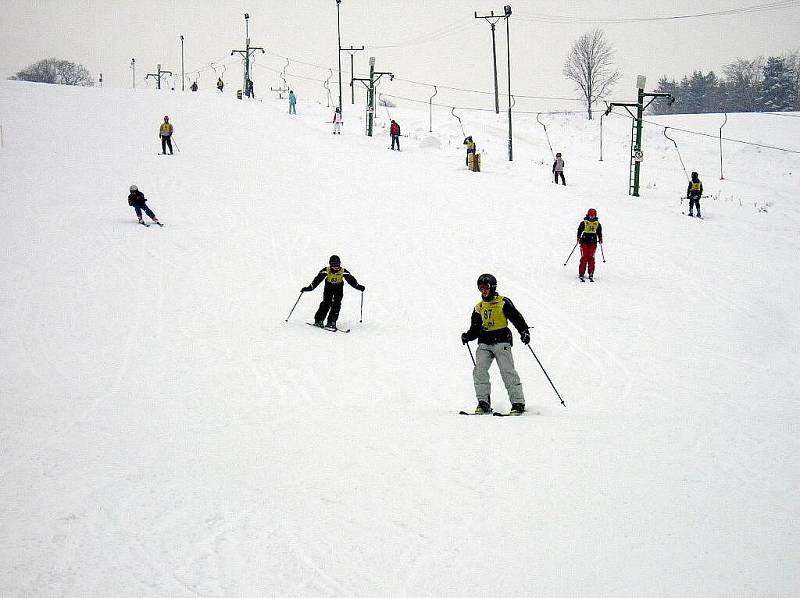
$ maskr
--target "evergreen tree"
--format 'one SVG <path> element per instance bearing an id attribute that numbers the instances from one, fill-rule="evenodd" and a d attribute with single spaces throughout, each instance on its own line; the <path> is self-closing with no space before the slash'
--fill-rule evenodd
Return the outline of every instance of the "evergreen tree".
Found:
<path id="1" fill-rule="evenodd" d="M 758 99 L 761 109 L 765 111 L 788 111 L 792 109 L 794 100 L 794 94 L 792 74 L 786 65 L 785 59 L 780 57 L 769 57 L 763 69 L 763 79 Z"/>
<path id="2" fill-rule="evenodd" d="M 655 91 L 658 93 L 670 93 L 676 100 L 675 104 L 669 105 L 668 102 L 661 101 L 652 103 L 649 110 L 654 114 L 658 115 L 665 114 L 674 114 L 677 112 L 676 108 L 676 104 L 680 104 L 681 93 L 675 80 L 669 81 L 666 76 L 662 76 L 659 80 Z"/>

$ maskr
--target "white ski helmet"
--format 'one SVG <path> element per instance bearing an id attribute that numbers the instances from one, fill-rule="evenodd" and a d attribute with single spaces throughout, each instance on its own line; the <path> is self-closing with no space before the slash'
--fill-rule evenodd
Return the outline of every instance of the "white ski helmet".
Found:
<path id="1" fill-rule="evenodd" d="M 135 185 L 131 185 L 129 189 L 131 193 L 132 192 L 138 191 L 138 187 Z"/>

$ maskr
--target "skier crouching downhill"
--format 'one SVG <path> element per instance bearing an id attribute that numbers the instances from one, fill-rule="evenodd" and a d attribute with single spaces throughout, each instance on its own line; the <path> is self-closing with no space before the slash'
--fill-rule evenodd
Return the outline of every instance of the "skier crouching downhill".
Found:
<path id="1" fill-rule="evenodd" d="M 150 226 L 143 221 L 142 212 L 143 210 L 158 226 L 163 226 L 151 209 L 147 207 L 146 202 L 147 200 L 142 192 L 138 190 L 137 185 L 131 185 L 129 189 L 128 204 L 135 209 L 139 224 L 146 226 Z"/>
<path id="2" fill-rule="evenodd" d="M 332 255 L 329 260 L 329 265 L 321 269 L 309 285 L 301 289 L 301 293 L 313 291 L 324 279 L 325 282 L 322 301 L 314 317 L 314 326 L 322 327 L 327 315 L 327 321 L 323 326 L 336 331 L 336 325 L 340 311 L 345 280 L 354 288 L 362 292 L 366 289 L 363 285 L 359 284 L 356 279 L 349 271 L 342 267 L 340 258 L 336 255 Z"/>
<path id="3" fill-rule="evenodd" d="M 469 330 L 461 335 L 462 344 L 467 344 L 470 340 L 478 339 L 478 347 L 476 351 L 473 379 L 478 404 L 474 414 L 488 414 L 492 412 L 490 394 L 491 388 L 489 370 L 492 361 L 496 360 L 512 406 L 510 415 L 521 415 L 525 410 L 525 400 L 519 375 L 515 369 L 512 353 L 513 337 L 508 325 L 509 320 L 519 332 L 522 343 L 527 345 L 530 341 L 530 334 L 525 320 L 509 298 L 498 295 L 496 291 L 497 281 L 492 274 L 483 274 L 476 280 L 482 299 L 475 307 L 471 316 L 471 324 Z"/>

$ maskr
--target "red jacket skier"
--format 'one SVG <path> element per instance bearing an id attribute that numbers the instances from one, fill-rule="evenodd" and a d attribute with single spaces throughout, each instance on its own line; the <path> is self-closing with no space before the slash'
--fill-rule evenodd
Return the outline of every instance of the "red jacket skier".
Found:
<path id="1" fill-rule="evenodd" d="M 603 244 L 602 228 L 597 218 L 597 210 L 591 207 L 587 212 L 586 216 L 581 222 L 577 231 L 577 241 L 580 245 L 581 251 L 581 257 L 579 265 L 579 277 L 582 283 L 585 280 L 584 275 L 588 265 L 588 272 L 589 280 L 593 283 L 593 276 L 595 268 L 595 260 L 594 256 L 596 251 L 598 242 Z"/>
<path id="2" fill-rule="evenodd" d="M 400 132 L 400 126 L 396 121 L 392 120 L 390 128 L 391 144 L 391 149 L 395 149 L 395 144 L 397 150 L 400 150 L 399 140 Z"/>

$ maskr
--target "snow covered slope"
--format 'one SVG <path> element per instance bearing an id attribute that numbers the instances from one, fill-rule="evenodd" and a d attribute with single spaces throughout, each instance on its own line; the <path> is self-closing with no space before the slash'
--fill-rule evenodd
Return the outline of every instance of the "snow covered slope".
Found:
<path id="1" fill-rule="evenodd" d="M 297 117 L 287 115 L 284 101 L 243 102 L 213 94 L 72 88 L 0 82 L 0 330 L 0 596 L 793 596 L 799 587 L 800 449 L 796 376 L 800 335 L 796 266 L 800 245 L 795 223 L 800 187 L 800 155 L 726 142 L 721 182 L 717 140 L 670 130 L 688 170 L 698 170 L 708 192 L 702 221 L 680 215 L 686 179 L 675 147 L 658 126 L 647 124 L 641 198 L 627 196 L 629 118 L 604 118 L 603 161 L 599 161 L 599 123 L 576 115 L 541 115 L 554 150 L 564 152 L 568 187 L 550 184 L 551 150 L 534 114 L 515 118 L 514 163 L 506 161 L 505 115 L 460 115 L 483 155 L 483 173 L 465 171 L 460 124 L 444 110 L 429 114 L 410 105 L 389 109 L 403 128 L 402 153 L 388 151 L 387 111 L 381 107 L 374 138 L 364 137 L 360 108 L 346 106 L 343 136 L 330 135 L 331 109 L 300 97 Z M 459 339 L 478 296 L 474 281 L 481 272 L 491 272 L 534 328 L 532 346 L 567 403 L 562 408 L 531 353 L 517 341 L 513 351 L 532 413 L 520 418 L 458 417 L 457 410 L 474 406 L 470 358 Z M 304 295 L 288 323 L 284 322 L 299 293 L 333 252 L 366 288 L 360 323 L 360 294 L 347 286 L 340 323 L 352 334 L 330 334 L 308 326 L 322 291 Z M 800 120 L 791 117 L 730 114 L 725 136 L 798 149 Z M 589 206 L 597 208 L 607 238 L 594 285 L 578 283 L 576 257 L 564 268 L 580 220 Z M 140 227 L 125 200 L 129 184 L 137 183 L 166 227 Z M 647 118 L 667 126 L 717 134 L 721 115 Z M 180 153 L 160 157 L 157 130 L 164 113 L 171 116 Z M 493 402 L 500 411 L 509 407 L 498 372 L 492 368 Z"/>

